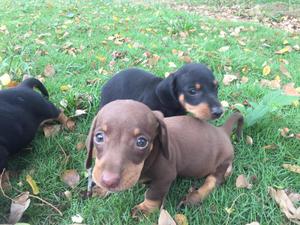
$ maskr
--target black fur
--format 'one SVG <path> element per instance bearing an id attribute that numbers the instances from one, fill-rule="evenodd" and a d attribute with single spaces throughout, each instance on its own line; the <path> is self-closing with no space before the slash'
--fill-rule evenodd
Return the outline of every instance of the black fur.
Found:
<path id="1" fill-rule="evenodd" d="M 141 69 L 133 68 L 121 71 L 115 75 L 103 87 L 101 95 L 101 101 L 100 108 L 112 101 L 119 99 L 132 99 L 142 102 L 152 109 L 161 111 L 166 117 L 179 115 L 183 115 L 187 112 L 180 103 L 179 100 L 179 95 L 183 94 L 187 103 L 191 105 L 197 105 L 201 103 L 206 103 L 213 113 L 216 109 L 222 112 L 221 106 L 217 96 L 217 85 L 213 74 L 204 64 L 193 63 L 185 65 L 165 79 L 160 78 L 152 74 Z M 201 89 L 194 95 L 190 95 L 190 90 L 195 87 L 196 82 L 197 83 L 201 84 Z M 220 116 L 220 115 L 213 117 L 216 118 Z"/>
<path id="2" fill-rule="evenodd" d="M 7 165 L 8 156 L 17 153 L 25 147 L 32 141 L 39 126 L 42 122 L 48 119 L 54 119 L 58 118 L 60 111 L 52 103 L 47 100 L 48 96 L 48 92 L 42 83 L 38 80 L 33 78 L 29 78 L 16 87 L 0 91 L 0 173 Z M 43 94 L 43 96 L 32 89 L 35 87 Z"/>

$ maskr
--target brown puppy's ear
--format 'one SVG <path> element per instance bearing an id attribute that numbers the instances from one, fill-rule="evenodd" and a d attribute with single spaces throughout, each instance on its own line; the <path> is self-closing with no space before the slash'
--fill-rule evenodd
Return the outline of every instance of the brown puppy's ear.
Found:
<path id="1" fill-rule="evenodd" d="M 155 90 L 155 92 L 161 103 L 163 103 L 165 106 L 174 107 L 174 103 L 177 103 L 178 101 L 176 94 L 176 75 L 175 73 L 171 73 L 167 78 L 161 81 L 158 85 Z"/>
<path id="2" fill-rule="evenodd" d="M 91 168 L 93 155 L 94 141 L 93 142 L 94 135 L 94 131 L 96 124 L 97 118 L 97 114 L 93 120 L 89 133 L 86 140 L 87 155 L 86 164 L 86 169 L 87 169 Z"/>
<path id="3" fill-rule="evenodd" d="M 156 117 L 158 122 L 159 122 L 158 133 L 159 142 L 161 150 L 163 154 L 166 159 L 169 159 L 169 155 L 168 138 L 168 134 L 166 124 L 164 122 L 164 118 L 163 114 L 159 111 L 153 111 L 153 112 Z"/>

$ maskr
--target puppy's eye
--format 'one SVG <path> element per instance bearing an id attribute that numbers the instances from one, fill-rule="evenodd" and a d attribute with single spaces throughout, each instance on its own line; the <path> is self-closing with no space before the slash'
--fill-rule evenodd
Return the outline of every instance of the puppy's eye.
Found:
<path id="1" fill-rule="evenodd" d="M 96 134 L 94 138 L 95 142 L 98 144 L 105 142 L 104 141 L 104 133 L 103 132 L 100 132 L 96 133 Z"/>
<path id="2" fill-rule="evenodd" d="M 141 136 L 137 138 L 136 145 L 137 147 L 143 149 L 147 147 L 148 145 L 148 141 L 145 137 Z"/>
<path id="3" fill-rule="evenodd" d="M 196 88 L 193 87 L 188 89 L 188 94 L 191 95 L 196 95 L 197 93 L 197 92 Z"/>

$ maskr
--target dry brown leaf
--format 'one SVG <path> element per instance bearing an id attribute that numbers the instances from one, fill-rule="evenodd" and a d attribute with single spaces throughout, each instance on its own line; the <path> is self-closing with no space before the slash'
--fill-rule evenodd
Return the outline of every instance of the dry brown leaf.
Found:
<path id="1" fill-rule="evenodd" d="M 282 87 L 282 88 L 284 92 L 286 95 L 295 96 L 300 96 L 300 95 L 295 87 L 294 88 L 295 83 L 289 83 L 285 85 Z"/>
<path id="2" fill-rule="evenodd" d="M 261 86 L 266 87 L 273 89 L 278 89 L 282 86 L 281 85 L 280 83 L 281 83 L 280 79 L 270 80 L 262 79 L 260 82 Z"/>
<path id="3" fill-rule="evenodd" d="M 46 138 L 48 138 L 55 135 L 56 134 L 61 130 L 61 125 L 55 124 L 57 125 L 46 125 L 43 127 L 43 131 Z"/>
<path id="4" fill-rule="evenodd" d="M 269 75 L 271 71 L 271 67 L 269 65 L 265 65 L 263 68 L 262 74 L 265 76 Z"/>
<path id="5" fill-rule="evenodd" d="M 246 138 L 246 143 L 249 145 L 253 145 L 253 141 L 252 137 L 251 137 L 247 135 Z"/>
<path id="6" fill-rule="evenodd" d="M 170 68 L 176 68 L 177 67 L 175 63 L 173 62 L 169 62 L 168 65 Z"/>
<path id="7" fill-rule="evenodd" d="M 80 177 L 78 173 L 75 169 L 71 169 L 73 170 L 68 170 L 64 171 L 62 175 L 61 176 L 61 180 L 66 184 L 72 188 L 75 188 L 79 182 L 80 181 Z"/>
<path id="8" fill-rule="evenodd" d="M 291 46 L 287 46 L 282 49 L 275 52 L 277 54 L 284 54 L 288 52 L 291 52 L 292 51 L 292 47 Z"/>
<path id="9" fill-rule="evenodd" d="M 300 133 L 296 134 L 295 133 L 295 138 L 300 140 Z"/>
<path id="10" fill-rule="evenodd" d="M 49 64 L 47 64 L 44 69 L 44 74 L 46 77 L 50 77 L 54 75 L 55 75 L 55 69 L 53 65 Z"/>
<path id="11" fill-rule="evenodd" d="M 72 215 L 71 219 L 73 223 L 76 223 L 81 224 L 83 221 L 83 217 L 79 214 L 77 214 L 73 216 Z"/>
<path id="12" fill-rule="evenodd" d="M 224 75 L 223 82 L 224 85 L 230 85 L 230 83 L 237 79 L 237 76 L 233 75 Z"/>
<path id="13" fill-rule="evenodd" d="M 294 203 L 300 202 L 300 194 L 298 193 L 297 193 L 292 192 L 288 194 L 289 199 Z"/>
<path id="14" fill-rule="evenodd" d="M 29 175 L 26 176 L 26 181 L 28 182 L 32 189 L 33 194 L 35 195 L 39 194 L 40 190 L 39 192 L 39 187 L 37 185 L 35 180 Z"/>
<path id="15" fill-rule="evenodd" d="M 158 225 L 176 225 L 176 223 L 170 215 L 165 209 L 161 209 L 158 221 Z"/>
<path id="16" fill-rule="evenodd" d="M 251 185 L 243 174 L 242 174 L 238 176 L 236 180 L 236 187 L 239 188 L 244 188 L 251 189 L 252 187 L 252 183 Z"/>
<path id="17" fill-rule="evenodd" d="M 282 167 L 290 171 L 295 173 L 299 173 L 300 175 L 300 166 L 291 164 L 282 164 Z"/>
<path id="18" fill-rule="evenodd" d="M 230 46 L 224 46 L 220 48 L 217 50 L 220 52 L 225 52 L 229 50 L 230 48 Z"/>
<path id="19" fill-rule="evenodd" d="M 179 60 L 184 62 L 187 63 L 191 63 L 192 61 L 191 57 L 186 55 L 182 56 L 179 58 Z"/>
<path id="20" fill-rule="evenodd" d="M 289 78 L 291 78 L 291 75 L 285 66 L 285 64 L 284 63 L 280 63 L 280 70 L 282 73 L 283 74 Z"/>
<path id="21" fill-rule="evenodd" d="M 183 214 L 176 214 L 175 216 L 175 220 L 177 225 L 188 225 L 188 221 L 186 216 Z"/>
<path id="22" fill-rule="evenodd" d="M 21 218 L 26 209 L 29 207 L 30 201 L 29 196 L 29 192 L 24 192 L 20 194 L 20 195 L 13 199 L 12 203 L 11 204 L 10 213 L 8 221 L 9 224 L 16 224 Z"/>
<path id="23" fill-rule="evenodd" d="M 285 137 L 286 138 L 293 138 L 295 136 L 292 132 L 291 134 L 289 128 L 285 127 L 286 128 L 279 129 L 281 136 Z"/>
<path id="24" fill-rule="evenodd" d="M 70 201 L 72 198 L 72 193 L 71 192 L 67 190 L 67 191 L 64 192 L 65 197 Z"/>
<path id="25" fill-rule="evenodd" d="M 0 77 L 0 86 L 1 84 L 5 86 L 9 84 L 11 81 L 10 75 L 6 73 L 1 76 Z"/>
<path id="26" fill-rule="evenodd" d="M 0 177 L 1 181 L 0 179 L 2 189 L 5 191 L 7 190 L 11 190 L 12 187 L 9 180 L 9 175 L 10 175 L 9 171 L 5 171 L 2 175 L 2 177 L 0 173 Z"/>
<path id="27" fill-rule="evenodd" d="M 249 79 L 248 77 L 244 76 L 243 76 L 240 81 L 242 84 L 247 83 Z"/>
<path id="28" fill-rule="evenodd" d="M 252 222 L 245 225 L 261 225 L 259 223 L 255 221 L 256 222 Z"/>
<path id="29" fill-rule="evenodd" d="M 278 148 L 278 146 L 277 145 L 273 143 L 274 144 L 267 145 L 262 147 L 263 149 L 268 150 L 274 150 Z"/>
<path id="30" fill-rule="evenodd" d="M 81 142 L 79 142 L 78 144 L 77 142 L 76 148 L 78 151 L 83 150 L 85 147 L 85 143 Z"/>
<path id="31" fill-rule="evenodd" d="M 300 224 L 300 207 L 296 208 L 293 204 L 290 198 L 289 198 L 284 190 L 275 190 L 274 188 L 270 187 L 269 188 L 269 193 L 271 196 L 276 202 L 279 206 L 282 213 L 283 212 L 288 219 L 293 222 L 297 224 Z"/>

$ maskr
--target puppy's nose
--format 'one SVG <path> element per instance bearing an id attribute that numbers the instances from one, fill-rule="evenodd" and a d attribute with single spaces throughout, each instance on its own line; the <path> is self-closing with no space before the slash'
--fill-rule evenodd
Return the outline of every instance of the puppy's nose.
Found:
<path id="1" fill-rule="evenodd" d="M 118 174 L 107 171 L 104 171 L 101 180 L 102 178 L 102 182 L 106 188 L 114 188 L 119 184 L 120 180 L 120 176 Z"/>
<path id="2" fill-rule="evenodd" d="M 219 118 L 223 113 L 223 109 L 220 107 L 212 107 L 211 113 L 212 113 L 213 118 Z"/>

